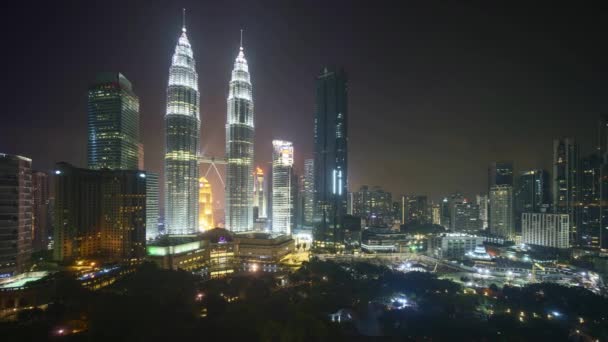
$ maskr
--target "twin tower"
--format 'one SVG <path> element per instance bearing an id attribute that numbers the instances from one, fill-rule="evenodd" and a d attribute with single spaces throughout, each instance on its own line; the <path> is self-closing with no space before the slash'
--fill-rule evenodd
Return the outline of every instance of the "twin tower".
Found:
<path id="1" fill-rule="evenodd" d="M 198 214 L 199 176 L 198 159 L 200 148 L 200 95 L 198 87 L 198 76 L 193 51 L 187 36 L 185 22 L 175 50 L 169 72 L 165 126 L 166 146 L 164 164 L 165 194 L 165 231 L 170 235 L 194 234 L 198 229 Z M 253 229 L 253 174 L 254 152 L 254 119 L 252 89 L 247 62 L 245 58 L 241 40 L 241 44 L 232 72 L 227 103 L 226 140 L 226 153 L 227 169 L 225 199 L 225 223 L 228 230 L 239 232 Z"/>

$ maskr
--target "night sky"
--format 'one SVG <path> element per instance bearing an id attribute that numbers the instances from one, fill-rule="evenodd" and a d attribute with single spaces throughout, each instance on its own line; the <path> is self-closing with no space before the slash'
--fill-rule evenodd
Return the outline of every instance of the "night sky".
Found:
<path id="1" fill-rule="evenodd" d="M 213 155 L 224 155 L 226 102 L 230 74 L 239 43 L 239 29 L 245 28 L 244 43 L 254 89 L 257 164 L 270 161 L 272 138 L 281 138 L 294 141 L 297 169 L 302 170 L 303 159 L 312 157 L 314 78 L 325 64 L 343 66 L 350 75 L 349 162 L 351 191 L 363 184 L 381 185 L 395 194 L 428 194 L 433 198 L 458 190 L 470 196 L 487 188 L 487 166 L 492 160 L 514 160 L 516 170 L 539 167 L 550 168 L 553 138 L 566 135 L 576 136 L 585 150 L 591 149 L 599 115 L 608 112 L 606 79 L 606 11 L 590 7 L 534 7 L 527 6 L 495 7 L 498 2 L 459 5 L 428 1 L 400 2 L 368 1 L 364 2 L 344 1 L 91 1 L 22 3 L 23 8 L 3 8 L 1 24 L 3 81 L 0 151 L 32 157 L 35 169 L 50 170 L 56 161 L 66 161 L 86 167 L 86 90 L 99 71 L 120 71 L 128 77 L 139 97 L 146 169 L 162 172 L 163 125 L 169 64 L 181 27 L 181 8 L 186 6 L 188 34 L 195 54 L 201 94 L 202 150 Z"/>

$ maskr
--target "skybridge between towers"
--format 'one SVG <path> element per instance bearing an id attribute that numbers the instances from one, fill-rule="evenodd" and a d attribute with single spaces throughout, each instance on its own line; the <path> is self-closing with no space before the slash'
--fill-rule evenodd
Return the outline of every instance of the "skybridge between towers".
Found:
<path id="1" fill-rule="evenodd" d="M 209 173 L 212 169 L 215 170 L 216 174 L 220 180 L 221 184 L 225 187 L 225 183 L 223 178 L 216 165 L 226 165 L 227 161 L 225 157 L 219 157 L 207 155 L 198 155 L 197 159 L 199 167 L 205 164 L 209 165 L 204 173 L 204 177 L 207 178 Z"/>

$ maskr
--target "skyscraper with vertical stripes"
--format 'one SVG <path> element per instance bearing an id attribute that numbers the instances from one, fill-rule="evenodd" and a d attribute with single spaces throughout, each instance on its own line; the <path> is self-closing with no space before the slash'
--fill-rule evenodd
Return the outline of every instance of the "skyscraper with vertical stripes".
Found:
<path id="1" fill-rule="evenodd" d="M 252 86 L 247 62 L 245 58 L 241 39 L 241 44 L 238 55 L 235 61 L 229 86 L 229 93 L 227 101 L 226 146 L 227 171 L 225 199 L 225 225 L 228 230 L 236 232 L 253 230 L 253 173 L 254 151 L 254 108 L 252 96 Z"/>
<path id="2" fill-rule="evenodd" d="M 197 158 L 199 149 L 200 131 L 200 117 L 199 113 L 200 95 L 198 89 L 198 77 L 195 67 L 195 62 L 192 49 L 186 33 L 185 21 L 175 50 L 169 72 L 169 78 L 167 92 L 167 104 L 165 120 L 165 130 L 166 145 L 164 165 L 165 189 L 165 222 L 166 232 L 171 235 L 196 233 L 198 227 L 198 208 L 199 176 Z"/>

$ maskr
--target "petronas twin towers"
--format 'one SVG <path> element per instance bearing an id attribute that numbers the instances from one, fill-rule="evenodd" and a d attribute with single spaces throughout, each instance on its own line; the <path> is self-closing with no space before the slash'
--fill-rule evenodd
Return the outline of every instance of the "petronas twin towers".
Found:
<path id="1" fill-rule="evenodd" d="M 198 180 L 199 176 L 198 161 L 200 146 L 200 94 L 198 88 L 198 75 L 195 68 L 195 62 L 191 46 L 187 36 L 185 22 L 176 46 L 169 72 L 169 78 L 167 92 L 167 106 L 165 120 L 166 144 L 164 166 L 165 188 L 165 229 L 168 235 L 194 234 L 198 228 Z M 227 101 L 226 148 L 227 166 L 225 220 L 227 229 L 234 231 L 245 231 L 253 229 L 253 173 L 254 151 L 254 126 L 252 88 L 247 62 L 245 58 L 241 40 L 241 46 L 235 62 L 229 86 L 229 93 Z"/>

